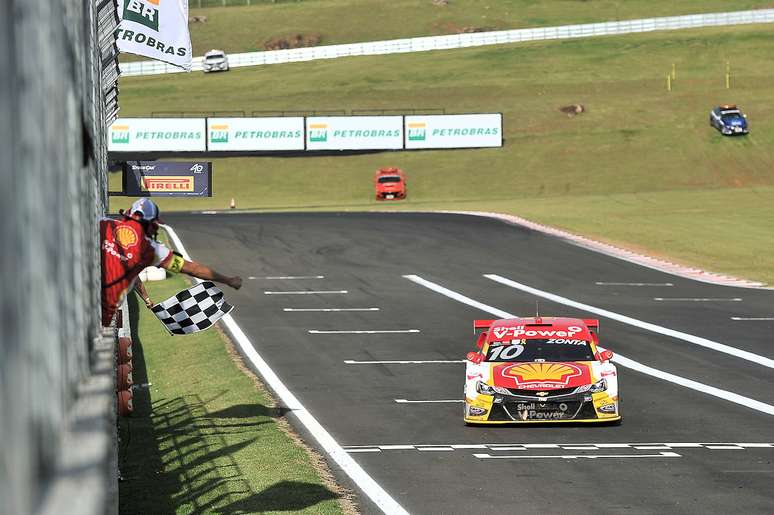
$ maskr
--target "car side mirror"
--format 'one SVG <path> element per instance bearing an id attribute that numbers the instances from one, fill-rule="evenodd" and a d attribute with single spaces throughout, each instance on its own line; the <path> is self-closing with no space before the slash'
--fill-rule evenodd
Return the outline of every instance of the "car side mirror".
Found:
<path id="1" fill-rule="evenodd" d="M 475 352 L 469 352 L 466 357 L 468 361 L 470 361 L 476 364 L 480 364 L 481 363 L 483 359 L 483 355 L 479 353 Z"/>
<path id="2" fill-rule="evenodd" d="M 484 344 L 486 340 L 487 334 L 486 332 L 482 332 L 478 337 L 477 339 L 476 346 L 478 349 L 482 349 Z"/>
<path id="3" fill-rule="evenodd" d="M 610 361 L 614 357 L 614 353 L 609 350 L 605 350 L 599 353 L 599 361 L 606 362 L 606 361 Z"/>

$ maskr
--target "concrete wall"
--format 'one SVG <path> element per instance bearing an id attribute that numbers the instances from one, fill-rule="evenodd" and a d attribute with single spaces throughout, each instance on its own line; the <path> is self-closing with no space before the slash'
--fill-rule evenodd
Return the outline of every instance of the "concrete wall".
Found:
<path id="1" fill-rule="evenodd" d="M 103 384 L 112 371 L 105 367 L 107 341 L 99 337 L 99 280 L 98 221 L 106 206 L 106 148 L 103 92 L 100 77 L 104 64 L 97 42 L 96 2 L 87 0 L 0 0 L 0 235 L 0 494 L 0 512 L 6 515 L 38 513 L 48 501 L 63 470 L 62 451 L 70 443 L 73 427 L 85 422 L 76 418 L 74 409 L 84 389 L 99 374 L 102 381 L 101 412 L 93 414 L 102 422 L 96 426 L 102 437 L 109 437 L 108 420 L 112 411 L 110 384 L 106 393 Z M 101 475 L 109 479 L 109 463 L 80 463 L 82 467 L 104 470 Z M 72 495 L 104 497 L 105 492 L 80 491 Z M 104 449 L 104 461 L 109 459 L 110 447 Z M 67 513 L 66 505 L 58 513 Z"/>

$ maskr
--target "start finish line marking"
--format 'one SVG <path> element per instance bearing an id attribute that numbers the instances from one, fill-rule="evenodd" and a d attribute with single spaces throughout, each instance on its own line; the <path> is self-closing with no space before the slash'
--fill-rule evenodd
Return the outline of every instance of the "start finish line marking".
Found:
<path id="1" fill-rule="evenodd" d="M 587 455 L 495 455 L 474 453 L 473 456 L 479 459 L 595 459 L 602 458 L 617 459 L 640 458 L 677 458 L 682 457 L 680 454 L 672 452 L 661 452 L 657 454 L 613 454 L 605 455 L 601 454 L 595 455 L 591 454 Z"/>
<path id="2" fill-rule="evenodd" d="M 647 287 L 671 287 L 675 285 L 669 282 L 663 283 L 648 283 L 626 282 L 596 282 L 595 285 L 610 286 L 624 286 Z"/>
<path id="3" fill-rule="evenodd" d="M 741 302 L 744 300 L 741 298 L 672 298 L 656 297 L 652 300 L 662 302 Z"/>
<path id="4" fill-rule="evenodd" d="M 455 451 L 472 449 L 491 452 L 520 451 L 520 457 L 535 457 L 524 453 L 539 450 L 545 453 L 547 449 L 561 451 L 571 450 L 596 451 L 608 451 L 615 448 L 617 453 L 626 450 L 656 450 L 663 451 L 688 450 L 720 451 L 735 450 L 760 450 L 765 449 L 774 451 L 774 443 L 736 443 L 732 442 L 718 443 L 678 442 L 666 443 L 641 442 L 643 443 L 539 443 L 463 444 L 400 444 L 380 445 L 346 446 L 342 447 L 348 452 L 367 452 L 437 450 Z M 642 456 L 642 454 L 625 454 L 622 456 Z M 590 457 L 601 456 L 583 454 L 582 457 Z M 503 457 L 503 455 L 493 455 L 486 453 L 493 457 Z M 550 457 L 561 457 L 564 455 L 551 455 Z"/>
<path id="5" fill-rule="evenodd" d="M 349 292 L 346 290 L 304 290 L 300 291 L 264 291 L 264 295 L 302 295 L 325 294 L 346 294 Z"/>
<path id="6" fill-rule="evenodd" d="M 448 364 L 453 363 L 457 364 L 461 363 L 465 363 L 465 360 L 378 360 L 368 361 L 348 360 L 344 360 L 344 364 Z"/>
<path id="7" fill-rule="evenodd" d="M 360 308 L 289 308 L 287 307 L 282 310 L 288 312 L 352 312 L 375 311 L 380 311 L 380 308 L 376 307 Z"/>
<path id="8" fill-rule="evenodd" d="M 417 329 L 409 329 L 405 330 L 308 330 L 308 334 L 382 334 L 405 333 L 418 333 L 421 331 Z"/>
<path id="9" fill-rule="evenodd" d="M 465 401 L 462 399 L 457 399 L 435 400 L 415 400 L 399 399 L 395 399 L 395 403 L 462 403 Z"/>
<path id="10" fill-rule="evenodd" d="M 264 276 L 266 277 L 249 276 L 248 279 L 253 280 L 261 279 L 268 280 L 292 280 L 315 279 L 324 279 L 324 275 L 316 275 L 312 276 Z"/>

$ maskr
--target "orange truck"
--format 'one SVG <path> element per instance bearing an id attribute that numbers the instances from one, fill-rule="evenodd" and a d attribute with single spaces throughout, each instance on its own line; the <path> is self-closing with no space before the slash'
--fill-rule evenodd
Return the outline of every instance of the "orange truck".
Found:
<path id="1" fill-rule="evenodd" d="M 376 200 L 396 200 L 405 198 L 407 193 L 407 188 L 406 177 L 404 173 L 401 169 L 394 167 L 385 167 L 376 171 L 374 181 Z"/>

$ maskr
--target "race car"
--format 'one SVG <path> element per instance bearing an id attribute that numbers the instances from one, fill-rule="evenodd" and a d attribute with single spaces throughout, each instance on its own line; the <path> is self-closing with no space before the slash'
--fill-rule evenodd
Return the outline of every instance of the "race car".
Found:
<path id="1" fill-rule="evenodd" d="M 555 317 L 474 320 L 474 331 L 485 329 L 477 338 L 477 351 L 467 353 L 464 395 L 464 420 L 467 425 L 562 422 L 621 423 L 616 366 L 610 363 L 614 353 L 598 346 L 598 320 Z"/>
<path id="2" fill-rule="evenodd" d="M 749 134 L 749 129 L 746 117 L 736 105 L 732 104 L 724 104 L 717 107 L 710 112 L 709 121 L 710 125 L 720 131 L 723 135 L 744 134 Z"/>
<path id="3" fill-rule="evenodd" d="M 407 188 L 405 173 L 400 169 L 395 167 L 387 167 L 377 170 L 374 177 L 375 195 L 377 200 L 394 200 L 406 198 Z"/>

